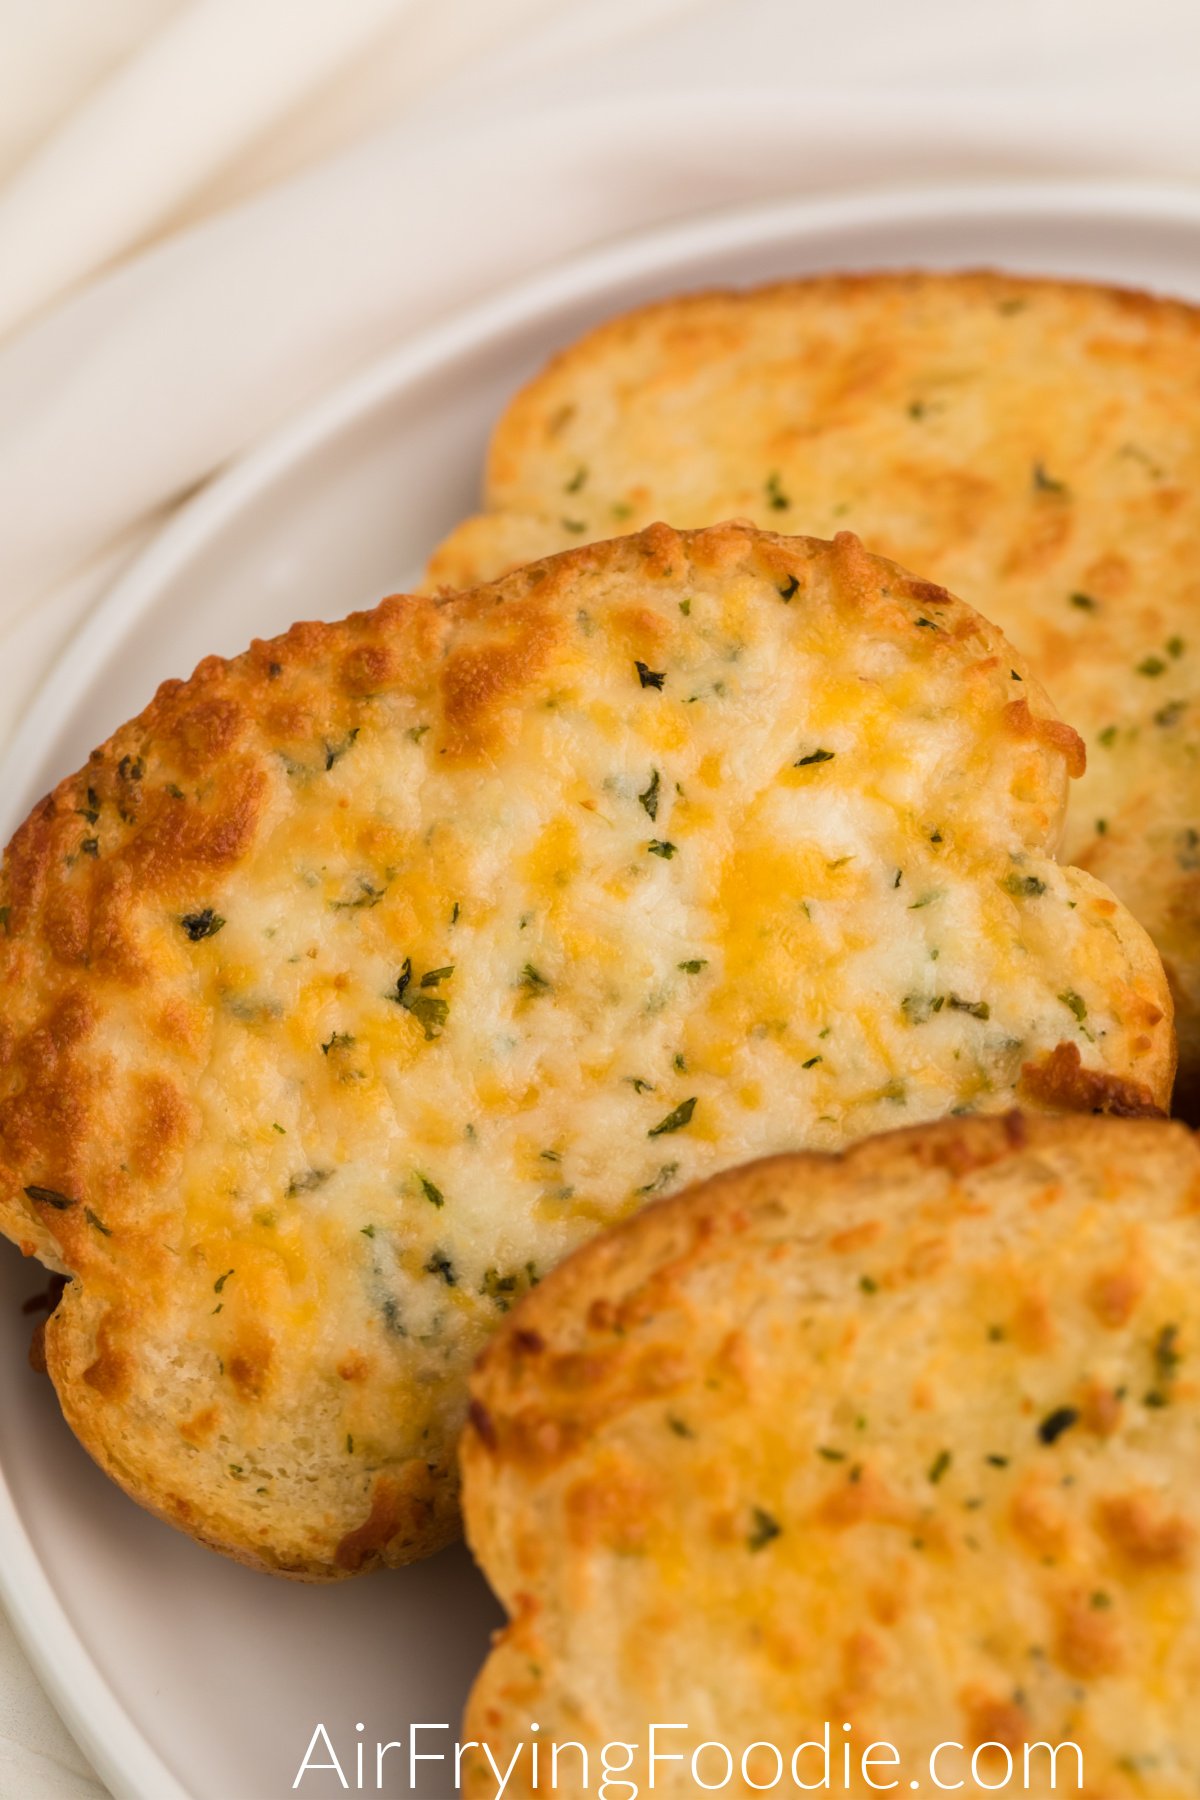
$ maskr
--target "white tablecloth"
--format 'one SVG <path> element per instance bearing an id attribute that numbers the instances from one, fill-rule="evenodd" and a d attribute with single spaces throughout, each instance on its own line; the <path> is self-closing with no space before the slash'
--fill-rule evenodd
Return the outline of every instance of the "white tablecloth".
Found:
<path id="1" fill-rule="evenodd" d="M 328 385 L 421 325 L 540 265 L 630 228 L 755 198 L 933 178 L 1076 173 L 1200 178 L 1200 12 L 1186 0 L 1008 0 L 1002 8 L 955 0 L 774 0 L 103 0 L 0 0 L 0 747 L 69 630 L 173 503 Z M 0 1617 L 0 1800 L 95 1800 L 101 1793 Z"/>

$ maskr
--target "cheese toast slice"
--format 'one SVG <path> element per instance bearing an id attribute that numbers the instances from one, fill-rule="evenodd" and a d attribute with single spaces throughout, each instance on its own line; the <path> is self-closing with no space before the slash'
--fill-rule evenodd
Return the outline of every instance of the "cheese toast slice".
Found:
<path id="1" fill-rule="evenodd" d="M 605 324 L 562 354 L 513 401 L 497 426 L 488 461 L 484 513 L 456 531 L 431 560 L 430 583 L 469 586 L 558 547 L 665 519 L 682 528 L 742 515 L 770 529 L 826 534 L 851 528 L 873 549 L 949 587 L 994 620 L 1021 649 L 1088 747 L 1089 767 L 1073 803 L 1066 855 L 1110 885 L 1152 933 L 1174 983 L 1180 1044 L 1179 1111 L 1200 1120 L 1200 498 L 1200 312 L 1180 303 L 1098 286 L 984 274 L 883 274 L 798 281 L 752 291 L 684 295 Z"/>
<path id="2" fill-rule="evenodd" d="M 45 1332 L 45 1356 L 68 1419 L 92 1454 L 138 1499 L 204 1541 L 270 1568 L 319 1578 L 426 1554 L 458 1530 L 455 1453 L 470 1360 L 517 1296 L 580 1241 L 662 1192 L 751 1156 L 792 1146 L 833 1148 L 899 1120 L 1006 1107 L 1018 1093 L 1047 1108 L 1140 1110 L 1166 1104 L 1174 1059 L 1169 994 L 1143 930 L 1093 878 L 1052 860 L 1079 743 L 997 631 L 945 592 L 867 554 L 855 539 L 791 540 L 730 526 L 683 536 L 666 528 L 565 554 L 451 601 L 404 596 L 337 624 L 310 624 L 172 683 L 34 811 L 9 848 L 0 877 L 0 1228 L 71 1280 Z"/>
<path id="3" fill-rule="evenodd" d="M 739 1796 L 831 1787 L 861 1800 L 885 1786 L 1180 1799 L 1200 1782 L 1200 1493 L 1197 1489 L 1200 1147 L 1178 1122 L 1007 1118 L 954 1120 L 879 1137 L 838 1157 L 786 1156 L 734 1170 L 651 1208 L 569 1259 L 508 1320 L 479 1363 L 463 1453 L 467 1538 L 511 1617 L 475 1684 L 461 1737 L 469 1749 L 464 1795 L 484 1800 L 511 1766 L 507 1796 L 594 1791 L 603 1765 L 672 1800 L 714 1787 Z"/>

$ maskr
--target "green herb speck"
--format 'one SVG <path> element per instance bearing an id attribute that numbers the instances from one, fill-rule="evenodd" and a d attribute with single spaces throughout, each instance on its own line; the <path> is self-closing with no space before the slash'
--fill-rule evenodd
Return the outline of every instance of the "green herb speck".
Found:
<path id="1" fill-rule="evenodd" d="M 950 995 L 948 1003 L 951 1010 L 962 1012 L 986 1022 L 990 1017 L 990 1005 L 984 1001 L 970 1001 L 962 999 L 956 995 Z"/>
<path id="2" fill-rule="evenodd" d="M 437 1250 L 430 1257 L 424 1266 L 427 1273 L 441 1277 L 447 1286 L 453 1287 L 457 1285 L 458 1278 L 452 1262 L 444 1252 Z"/>
<path id="3" fill-rule="evenodd" d="M 295 1197 L 299 1195 L 314 1192 L 326 1183 L 333 1174 L 332 1170 L 315 1168 L 297 1173 L 289 1180 L 286 1190 L 287 1197 Z"/>
<path id="4" fill-rule="evenodd" d="M 385 996 L 412 1014 L 422 1026 L 426 1041 L 432 1041 L 440 1035 L 448 1019 L 449 1003 L 439 996 L 412 990 L 412 966 L 410 958 L 405 958 L 393 992 Z M 447 971 L 433 971 L 441 978 Z"/>
<path id="5" fill-rule="evenodd" d="M 658 769 L 653 769 L 651 775 L 651 779 L 647 786 L 638 796 L 639 802 L 652 821 L 657 818 L 660 787 L 660 775 Z"/>
<path id="6" fill-rule="evenodd" d="M 1046 893 L 1046 883 L 1035 875 L 1020 875 L 1014 872 L 1009 874 L 1002 883 L 1003 889 L 1015 897 L 1034 897 Z"/>
<path id="7" fill-rule="evenodd" d="M 689 1124 L 693 1116 L 698 1098 L 694 1096 L 683 1101 L 661 1121 L 647 1132 L 648 1138 L 654 1138 L 680 1130 Z"/>
<path id="8" fill-rule="evenodd" d="M 25 1186 L 23 1191 L 27 1197 L 37 1203 L 47 1205 L 55 1210 L 64 1211 L 74 1207 L 78 1201 L 57 1190 L 35 1184 Z"/>
<path id="9" fill-rule="evenodd" d="M 1153 1406 L 1165 1406 L 1169 1403 L 1170 1391 L 1182 1359 L 1179 1347 L 1179 1327 L 1172 1323 L 1164 1326 L 1156 1337 L 1153 1353 L 1157 1384 L 1145 1397 L 1146 1404 Z"/>
<path id="10" fill-rule="evenodd" d="M 335 765 L 351 748 L 359 735 L 359 727 L 354 727 L 349 732 L 346 737 L 340 744 L 330 745 L 327 741 L 325 746 L 326 752 L 325 768 L 328 773 Z"/>
<path id="11" fill-rule="evenodd" d="M 180 923 L 189 941 L 198 942 L 216 935 L 226 925 L 226 920 L 210 907 L 182 917 Z"/>
<path id="12" fill-rule="evenodd" d="M 636 1191 L 640 1196 L 648 1196 L 662 1192 L 670 1183 L 678 1171 L 679 1165 L 676 1161 L 661 1166 L 656 1174 L 646 1183 L 638 1187 Z"/>
<path id="13" fill-rule="evenodd" d="M 1068 490 L 1065 482 L 1055 478 L 1050 475 L 1041 461 L 1036 461 L 1033 467 L 1033 485 L 1036 491 L 1058 494 L 1065 494 Z"/>
<path id="14" fill-rule="evenodd" d="M 1037 1427 L 1037 1435 L 1041 1443 L 1048 1446 L 1053 1445 L 1057 1439 L 1078 1422 L 1080 1415 L 1077 1408 L 1065 1406 L 1052 1411 Z"/>
<path id="15" fill-rule="evenodd" d="M 747 1540 L 748 1546 L 752 1552 L 759 1552 L 781 1534 L 782 1528 L 776 1519 L 762 1508 L 755 1505 L 752 1512 L 752 1525 Z"/>

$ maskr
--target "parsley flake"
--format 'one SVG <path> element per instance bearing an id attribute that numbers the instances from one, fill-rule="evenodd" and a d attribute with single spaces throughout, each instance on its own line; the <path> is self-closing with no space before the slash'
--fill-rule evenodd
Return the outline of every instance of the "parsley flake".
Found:
<path id="1" fill-rule="evenodd" d="M 37 1203 L 47 1205 L 58 1211 L 65 1211 L 77 1205 L 77 1201 L 54 1189 L 34 1184 L 25 1186 L 23 1191 L 27 1197 Z"/>
<path id="2" fill-rule="evenodd" d="M 209 907 L 195 913 L 183 916 L 180 923 L 188 939 L 194 943 L 214 936 L 226 925 L 226 920 Z"/>
<path id="3" fill-rule="evenodd" d="M 944 1449 L 939 1452 L 928 1472 L 928 1478 L 931 1484 L 938 1485 L 952 1464 L 952 1451 Z"/>
<path id="4" fill-rule="evenodd" d="M 759 1552 L 781 1535 L 782 1528 L 776 1519 L 762 1508 L 755 1505 L 752 1512 L 752 1525 L 747 1540 L 748 1546 L 752 1552 Z"/>
<path id="5" fill-rule="evenodd" d="M 683 1101 L 655 1126 L 647 1131 L 648 1138 L 656 1138 L 662 1135 L 673 1133 L 687 1126 L 692 1119 L 697 1103 L 697 1097 L 693 1096 Z"/>
<path id="6" fill-rule="evenodd" d="M 780 511 L 789 509 L 791 503 L 789 498 L 784 492 L 781 485 L 781 479 L 778 471 L 773 471 L 768 475 L 765 485 L 768 504 L 772 510 Z"/>
<path id="7" fill-rule="evenodd" d="M 1036 491 L 1058 494 L 1066 494 L 1068 490 L 1066 483 L 1051 476 L 1046 470 L 1044 464 L 1040 461 L 1036 461 L 1033 467 L 1033 485 Z"/>
<path id="8" fill-rule="evenodd" d="M 412 959 L 405 957 L 394 991 L 385 996 L 412 1014 L 422 1026 L 426 1041 L 431 1041 L 440 1036 L 448 1019 L 449 1005 L 444 998 L 418 990 L 426 986 L 426 978 L 422 978 L 417 992 L 412 989 Z M 454 971 L 452 966 L 430 972 L 440 981 Z"/>
<path id="9" fill-rule="evenodd" d="M 1077 1408 L 1064 1405 L 1050 1413 L 1037 1427 L 1037 1434 L 1041 1443 L 1048 1446 L 1052 1445 L 1068 1430 L 1078 1422 L 1080 1415 Z"/>

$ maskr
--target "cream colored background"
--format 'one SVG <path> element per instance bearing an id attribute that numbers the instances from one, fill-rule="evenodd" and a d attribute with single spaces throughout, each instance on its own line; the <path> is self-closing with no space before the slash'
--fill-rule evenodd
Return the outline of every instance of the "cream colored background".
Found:
<path id="1" fill-rule="evenodd" d="M 535 268 L 626 230 L 759 198 L 924 180 L 1039 173 L 1200 178 L 1200 8 L 1184 0 L 765 0 L 0 0 L 0 747 L 68 632 L 176 502 L 319 392 L 420 326 Z M 102 1794 L 0 1617 L 0 1800 L 95 1800 Z"/>

